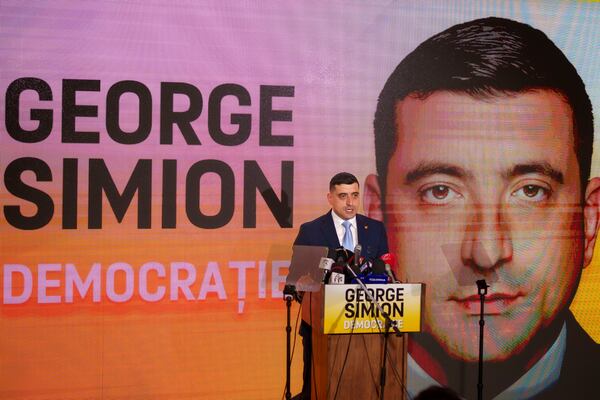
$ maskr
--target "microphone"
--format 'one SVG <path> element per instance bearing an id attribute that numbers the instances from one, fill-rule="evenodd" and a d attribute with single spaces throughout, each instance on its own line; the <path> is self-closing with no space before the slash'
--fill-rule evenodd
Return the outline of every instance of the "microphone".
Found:
<path id="1" fill-rule="evenodd" d="M 354 249 L 354 253 L 351 260 L 348 260 L 348 267 L 355 273 L 352 275 L 361 275 L 364 269 L 360 267 L 362 266 L 364 262 L 364 258 L 360 255 L 362 248 L 363 247 L 359 244 L 358 243 Z M 353 277 L 351 275 L 350 279 L 351 281 Z"/>
<path id="2" fill-rule="evenodd" d="M 360 274 L 368 274 L 372 272 L 372 268 L 373 264 L 371 260 L 365 260 L 364 257 L 361 257 L 359 263 L 360 267 L 359 270 Z"/>
<path id="3" fill-rule="evenodd" d="M 362 267 L 358 268 L 354 266 L 348 266 L 354 273 L 351 277 L 350 283 L 356 283 L 357 279 L 361 281 L 366 284 L 388 284 L 388 276 L 386 275 L 385 268 L 384 264 L 382 260 L 376 259 L 378 260 L 363 262 Z"/>
<path id="4" fill-rule="evenodd" d="M 345 266 L 347 262 L 348 258 L 347 251 L 343 248 L 336 248 L 335 251 L 335 262 L 332 264 L 330 272 L 327 283 L 332 284 L 344 284 L 346 279 L 345 274 Z"/>
<path id="5" fill-rule="evenodd" d="M 331 284 L 344 284 L 346 279 L 345 270 L 343 263 L 342 265 L 335 263 L 337 264 L 334 264 L 331 270 L 328 283 Z"/>
<path id="6" fill-rule="evenodd" d="M 394 254 L 390 253 L 386 253 L 380 257 L 381 259 L 385 264 L 385 270 L 386 274 L 390 277 L 392 283 L 399 283 L 398 279 L 396 277 L 393 268 L 392 270 L 392 266 L 396 267 L 397 261 L 396 257 Z"/>
<path id="7" fill-rule="evenodd" d="M 338 255 L 343 258 L 346 250 L 342 248 L 338 248 L 334 249 L 332 248 L 328 248 L 328 252 L 326 257 L 321 257 L 319 264 L 319 269 L 323 269 L 323 278 L 322 282 L 326 284 L 329 283 L 331 275 L 332 268 L 335 264 L 337 258 L 338 260 Z M 343 251 L 344 253 L 340 253 Z"/>
<path id="8" fill-rule="evenodd" d="M 354 249 L 354 267 L 359 267 L 360 265 L 359 258 L 360 260 L 360 254 L 362 250 L 362 246 L 359 244 L 358 243 Z"/>
<path id="9" fill-rule="evenodd" d="M 332 267 L 335 263 L 334 259 L 327 257 L 322 257 L 320 260 L 319 265 L 319 269 L 323 269 L 323 283 L 327 283 L 329 281 Z"/>
<path id="10" fill-rule="evenodd" d="M 475 281 L 478 288 L 478 293 L 480 296 L 484 296 L 487 294 L 487 290 L 490 286 L 488 285 L 484 279 L 483 279 Z"/>
<path id="11" fill-rule="evenodd" d="M 391 268 L 389 264 L 384 264 L 385 270 L 386 273 L 392 283 L 399 283 L 395 276 L 395 275 Z"/>
<path id="12" fill-rule="evenodd" d="M 363 281 L 364 283 L 379 284 L 388 284 L 388 277 L 386 273 L 384 261 L 377 259 L 372 263 L 372 268 L 370 273 L 366 275 Z"/>

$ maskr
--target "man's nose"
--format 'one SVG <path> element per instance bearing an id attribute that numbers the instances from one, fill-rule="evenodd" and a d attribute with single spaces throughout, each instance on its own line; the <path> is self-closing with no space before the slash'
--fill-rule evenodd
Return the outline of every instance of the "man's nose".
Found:
<path id="1" fill-rule="evenodd" d="M 461 256 L 464 264 L 472 266 L 476 268 L 483 269 L 495 268 L 511 260 L 513 255 L 513 250 L 509 224 L 506 218 L 505 211 L 501 205 L 477 205 L 472 214 L 468 216 L 470 221 L 466 224 L 464 238 L 461 249 Z"/>

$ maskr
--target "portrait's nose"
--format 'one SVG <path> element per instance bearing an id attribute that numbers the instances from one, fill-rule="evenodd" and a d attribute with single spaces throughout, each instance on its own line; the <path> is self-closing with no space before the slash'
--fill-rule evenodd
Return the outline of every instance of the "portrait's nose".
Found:
<path id="1" fill-rule="evenodd" d="M 464 264 L 472 266 L 479 269 L 484 269 L 495 268 L 511 260 L 513 253 L 512 243 L 509 225 L 506 220 L 502 206 L 486 204 L 474 207 L 472 214 L 468 216 L 468 221 L 465 227 L 465 233 L 461 249 L 461 256 Z"/>

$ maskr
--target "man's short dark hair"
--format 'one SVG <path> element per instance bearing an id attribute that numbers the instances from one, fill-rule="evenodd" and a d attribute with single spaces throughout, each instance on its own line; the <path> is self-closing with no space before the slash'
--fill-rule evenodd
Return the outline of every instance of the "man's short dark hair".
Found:
<path id="1" fill-rule="evenodd" d="M 330 181 L 329 186 L 329 190 L 332 191 L 336 185 L 345 184 L 350 185 L 355 183 L 359 184 L 358 180 L 354 175 L 347 172 L 340 172 L 333 176 Z"/>
<path id="2" fill-rule="evenodd" d="M 382 195 L 385 196 L 388 163 L 397 145 L 397 129 L 395 121 L 395 105 L 409 95 L 422 99 L 437 91 L 465 93 L 476 98 L 490 98 L 538 89 L 548 89 L 559 93 L 572 108 L 574 124 L 574 144 L 580 171 L 583 193 L 589 178 L 593 143 L 593 121 L 592 106 L 582 80 L 574 67 L 558 47 L 541 31 L 526 24 L 503 18 L 489 17 L 456 25 L 429 38 L 403 59 L 388 79 L 380 94 L 374 120 L 376 163 Z"/>

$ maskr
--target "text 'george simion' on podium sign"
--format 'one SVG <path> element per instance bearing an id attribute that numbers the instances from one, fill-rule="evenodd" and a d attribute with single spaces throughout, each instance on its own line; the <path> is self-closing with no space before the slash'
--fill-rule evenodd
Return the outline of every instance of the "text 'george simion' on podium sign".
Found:
<path id="1" fill-rule="evenodd" d="M 325 285 L 323 327 L 325 334 L 374 333 L 383 333 L 385 328 L 385 320 L 379 309 L 370 299 L 363 289 L 357 284 L 347 284 L 343 285 Z M 366 286 L 373 299 L 379 303 L 381 310 L 389 316 L 391 320 L 396 322 L 400 332 L 419 332 L 421 328 L 421 319 L 422 303 L 424 296 L 424 284 L 418 283 L 409 283 L 407 284 L 370 284 Z"/>

